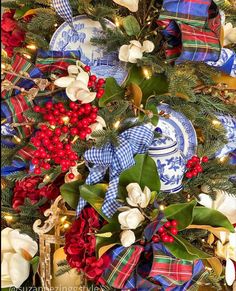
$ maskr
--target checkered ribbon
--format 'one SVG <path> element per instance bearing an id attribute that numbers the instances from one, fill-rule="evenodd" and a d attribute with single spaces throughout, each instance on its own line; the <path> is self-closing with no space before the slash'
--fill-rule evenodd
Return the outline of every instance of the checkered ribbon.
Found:
<path id="1" fill-rule="evenodd" d="M 214 61 L 218 60 L 220 52 L 220 31 L 221 25 L 219 12 L 217 7 L 212 0 L 188 0 L 184 1 L 180 0 L 164 0 L 163 7 L 164 9 L 161 13 L 157 22 L 163 29 L 163 34 L 167 41 L 166 56 L 170 62 L 177 61 L 175 62 L 187 61 Z"/>
<path id="2" fill-rule="evenodd" d="M 52 0 L 52 3 L 53 7 L 58 15 L 64 19 L 72 28 L 73 26 L 73 18 L 72 9 L 70 5 L 69 0 Z"/>
<path id="3" fill-rule="evenodd" d="M 91 185 L 101 182 L 107 170 L 109 169 L 109 185 L 102 208 L 103 213 L 108 217 L 112 216 L 120 205 L 116 200 L 118 189 L 119 176 L 121 172 L 129 168 L 135 164 L 134 155 L 144 153 L 147 151 L 153 140 L 153 133 L 147 126 L 137 126 L 129 129 L 119 135 L 119 146 L 115 147 L 110 142 L 101 148 L 93 148 L 85 152 L 84 158 L 87 163 L 93 163 L 94 165 L 91 169 L 89 167 L 90 173 L 86 180 L 86 184 Z M 87 202 L 82 198 L 80 198 L 77 208 L 77 214 L 79 214 L 85 206 Z"/>
<path id="4" fill-rule="evenodd" d="M 128 248 L 125 248 L 121 246 L 113 248 L 108 254 L 111 260 L 111 263 L 107 269 L 103 272 L 103 278 L 110 287 L 125 290 L 131 289 L 132 290 L 142 290 L 183 291 L 188 290 L 189 287 L 194 285 L 202 274 L 203 274 L 204 268 L 202 261 L 198 260 L 194 262 L 189 260 L 178 259 L 173 257 L 163 244 L 159 243 L 148 243 L 145 247 L 133 245 Z"/>

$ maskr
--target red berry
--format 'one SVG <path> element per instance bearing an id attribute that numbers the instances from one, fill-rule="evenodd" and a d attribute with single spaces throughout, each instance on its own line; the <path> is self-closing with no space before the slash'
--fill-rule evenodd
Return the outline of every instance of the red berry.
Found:
<path id="1" fill-rule="evenodd" d="M 154 235 L 152 238 L 152 240 L 154 243 L 158 243 L 160 241 L 160 237 L 158 235 Z"/>
<path id="2" fill-rule="evenodd" d="M 60 114 L 60 111 L 57 109 L 56 108 L 53 112 L 53 114 L 57 116 L 58 115 Z"/>
<path id="3" fill-rule="evenodd" d="M 190 178 L 189 179 L 193 177 L 193 176 L 192 172 L 188 172 L 185 174 L 186 178 Z"/>
<path id="4" fill-rule="evenodd" d="M 63 133 L 67 133 L 68 131 L 68 127 L 67 126 L 63 126 L 61 130 L 62 130 Z"/>
<path id="5" fill-rule="evenodd" d="M 51 151 L 54 149 L 54 146 L 51 144 L 48 145 L 48 150 Z"/>
<path id="6" fill-rule="evenodd" d="M 42 125 L 40 126 L 42 127 L 40 127 L 42 131 L 45 131 L 49 128 L 44 124 Z"/>
<path id="7" fill-rule="evenodd" d="M 164 225 L 164 227 L 169 228 L 171 225 L 170 221 L 167 221 Z"/>
<path id="8" fill-rule="evenodd" d="M 198 171 L 195 169 L 192 170 L 192 175 L 195 176 L 199 175 L 198 174 Z"/>
<path id="9" fill-rule="evenodd" d="M 101 78 L 102 79 L 98 79 L 98 83 L 97 81 L 98 85 L 102 86 L 105 82 L 105 80 Z"/>
<path id="10" fill-rule="evenodd" d="M 90 72 L 91 69 L 89 65 L 88 67 L 87 64 L 84 68 L 84 69 L 86 72 Z"/>
<path id="11" fill-rule="evenodd" d="M 36 168 L 35 167 L 34 172 L 36 175 L 40 175 L 41 173 L 41 169 L 40 168 Z"/>
<path id="12" fill-rule="evenodd" d="M 37 158 L 33 158 L 32 161 L 33 164 L 35 165 L 39 164 L 39 160 Z"/>
<path id="13" fill-rule="evenodd" d="M 48 108 L 49 110 L 53 108 L 53 103 L 51 102 L 47 102 L 45 106 L 47 110 Z"/>
<path id="14" fill-rule="evenodd" d="M 35 112 L 40 112 L 41 110 L 40 106 L 34 106 L 34 108 L 33 108 Z"/>
<path id="15" fill-rule="evenodd" d="M 51 167 L 49 163 L 44 163 L 43 166 L 44 169 L 49 170 Z"/>
<path id="16" fill-rule="evenodd" d="M 61 134 L 61 129 L 60 128 L 56 128 L 54 132 L 57 136 L 60 136 Z"/>
<path id="17" fill-rule="evenodd" d="M 199 157 L 195 156 L 193 156 L 192 159 L 193 162 L 199 162 L 200 161 Z"/>
<path id="18" fill-rule="evenodd" d="M 197 165 L 195 168 L 195 170 L 199 173 L 203 171 L 203 167 L 202 169 L 201 165 Z"/>
<path id="19" fill-rule="evenodd" d="M 64 108 L 64 104 L 61 102 L 59 102 L 58 105 L 59 108 Z"/>
<path id="20" fill-rule="evenodd" d="M 63 157 L 65 154 L 64 150 L 58 150 L 58 152 L 57 153 L 59 157 Z"/>
<path id="21" fill-rule="evenodd" d="M 42 143 L 38 140 L 36 140 L 32 143 L 37 147 L 39 147 L 41 144 Z"/>
<path id="22" fill-rule="evenodd" d="M 61 169 L 63 172 L 67 171 L 68 168 L 66 166 L 62 166 Z"/>
<path id="23" fill-rule="evenodd" d="M 169 241 L 167 242 L 172 243 L 174 242 L 174 238 L 171 236 L 169 236 Z"/>
<path id="24" fill-rule="evenodd" d="M 90 116 L 91 119 L 94 120 L 97 118 L 97 114 L 95 113 L 91 113 Z"/>
<path id="25" fill-rule="evenodd" d="M 177 235 L 178 233 L 178 232 L 177 228 L 171 228 L 170 231 L 173 235 Z"/>
<path id="26" fill-rule="evenodd" d="M 88 82 L 88 87 L 92 87 L 93 86 L 93 82 L 91 81 Z"/>
<path id="27" fill-rule="evenodd" d="M 171 223 L 172 226 L 176 227 L 178 224 L 177 220 L 172 220 Z"/>
<path id="28" fill-rule="evenodd" d="M 76 103 L 74 102 L 70 102 L 69 105 L 70 108 L 73 109 Z"/>
<path id="29" fill-rule="evenodd" d="M 95 82 L 97 78 L 95 75 L 91 75 L 89 79 L 93 82 Z"/>
<path id="30" fill-rule="evenodd" d="M 68 177 L 70 178 L 68 179 L 74 179 L 75 175 L 73 173 L 69 173 Z"/>
<path id="31" fill-rule="evenodd" d="M 87 133 L 85 132 L 81 132 L 79 135 L 80 139 L 82 139 L 82 140 L 86 138 Z"/>
<path id="32" fill-rule="evenodd" d="M 161 237 L 162 241 L 164 242 L 168 242 L 169 240 L 169 236 L 167 235 L 165 235 Z"/>
<path id="33" fill-rule="evenodd" d="M 58 142 L 56 146 L 58 149 L 63 149 L 63 143 L 62 142 Z"/>
<path id="34" fill-rule="evenodd" d="M 92 108 L 90 104 L 88 103 L 89 104 L 85 104 L 84 107 L 85 111 L 90 111 Z"/>
<path id="35" fill-rule="evenodd" d="M 203 163 L 205 163 L 209 161 L 209 158 L 207 156 L 203 156 L 201 160 L 202 160 Z"/>
<path id="36" fill-rule="evenodd" d="M 73 135 L 74 136 L 78 134 L 78 129 L 76 128 L 71 128 L 70 131 L 71 135 Z"/>
<path id="37" fill-rule="evenodd" d="M 72 117 L 70 120 L 71 125 L 72 124 L 76 124 L 78 120 L 77 117 Z"/>
<path id="38" fill-rule="evenodd" d="M 62 107 L 59 109 L 60 113 L 65 113 L 66 111 L 67 110 L 63 107 Z"/>
<path id="39" fill-rule="evenodd" d="M 70 161 L 70 166 L 72 167 L 76 166 L 76 162 L 74 161 Z"/>
<path id="40" fill-rule="evenodd" d="M 158 230 L 159 233 L 163 233 L 165 230 L 165 229 L 162 225 Z"/>
<path id="41" fill-rule="evenodd" d="M 61 140 L 56 136 L 55 135 L 52 139 L 53 143 L 56 144 Z"/>
<path id="42" fill-rule="evenodd" d="M 86 132 L 87 134 L 91 134 L 92 130 L 89 126 L 87 129 L 86 127 Z"/>

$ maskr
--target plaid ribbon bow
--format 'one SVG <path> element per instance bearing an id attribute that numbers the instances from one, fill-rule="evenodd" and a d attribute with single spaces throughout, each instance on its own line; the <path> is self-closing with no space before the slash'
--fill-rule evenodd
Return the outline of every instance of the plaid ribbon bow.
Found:
<path id="1" fill-rule="evenodd" d="M 73 18 L 72 9 L 70 5 L 69 0 L 52 0 L 52 4 L 57 14 L 60 16 L 73 28 Z"/>
<path id="2" fill-rule="evenodd" d="M 128 248 L 124 248 L 123 246 L 115 247 L 107 253 L 111 260 L 109 267 L 104 272 L 102 277 L 106 282 L 111 287 L 123 290 L 156 291 L 156 290 L 167 291 L 184 291 L 197 282 L 197 281 L 204 272 L 204 266 L 201 260 L 192 261 L 174 258 L 162 243 L 149 243 L 144 247 L 136 245 L 133 245 Z"/>
<path id="3" fill-rule="evenodd" d="M 157 22 L 163 29 L 163 34 L 167 41 L 166 56 L 169 61 L 174 61 L 179 62 L 187 60 L 192 61 L 214 61 L 218 60 L 220 52 L 220 32 L 221 24 L 219 12 L 217 6 L 212 0 L 164 0 L 163 5 L 164 10 L 161 13 Z"/>
<path id="4" fill-rule="evenodd" d="M 118 189 L 119 176 L 121 172 L 129 168 L 135 164 L 134 158 L 133 158 L 135 154 L 145 153 L 148 149 L 152 142 L 153 138 L 153 133 L 148 127 L 144 126 L 137 126 L 129 129 L 119 135 L 119 147 L 114 147 L 111 143 L 107 143 L 106 145 L 99 149 L 95 147 L 85 152 L 84 157 L 87 163 L 92 163 L 95 165 L 90 169 L 90 173 L 86 180 L 86 184 L 95 184 L 101 181 L 106 173 L 107 169 L 109 169 L 109 185 L 102 208 L 103 213 L 108 217 L 112 216 L 120 205 L 116 200 Z M 77 208 L 77 214 L 79 214 L 85 206 L 87 202 L 82 198 L 80 198 Z"/>

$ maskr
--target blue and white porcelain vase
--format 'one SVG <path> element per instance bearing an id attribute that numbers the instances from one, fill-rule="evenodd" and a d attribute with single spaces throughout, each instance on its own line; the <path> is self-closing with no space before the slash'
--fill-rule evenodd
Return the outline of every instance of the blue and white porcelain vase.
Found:
<path id="1" fill-rule="evenodd" d="M 182 152 L 178 149 L 177 142 L 166 136 L 161 136 L 160 138 L 154 139 L 153 143 L 149 149 L 148 153 L 151 158 L 155 161 L 158 171 L 160 179 L 161 185 L 160 191 L 171 193 L 176 193 L 182 189 L 182 182 L 183 176 L 185 172 L 186 159 Z"/>

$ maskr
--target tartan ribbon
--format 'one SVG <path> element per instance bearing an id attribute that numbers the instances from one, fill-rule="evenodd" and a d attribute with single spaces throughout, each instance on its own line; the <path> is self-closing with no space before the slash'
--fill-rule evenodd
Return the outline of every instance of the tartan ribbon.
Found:
<path id="1" fill-rule="evenodd" d="M 191 285 L 195 284 L 204 271 L 204 266 L 201 260 L 192 261 L 174 258 L 162 243 L 149 243 L 144 247 L 137 245 L 133 245 L 127 248 L 121 246 L 113 248 L 108 254 L 111 260 L 111 264 L 109 266 L 104 272 L 102 276 L 108 285 L 114 288 L 125 290 L 131 289 L 132 290 L 144 290 L 181 291 L 187 290 Z"/>
<path id="2" fill-rule="evenodd" d="M 179 62 L 187 60 L 192 61 L 215 61 L 219 58 L 220 50 L 220 44 L 219 37 L 221 25 L 219 12 L 217 7 L 212 0 L 188 0 L 184 1 L 180 0 L 164 0 L 163 7 L 165 9 L 161 13 L 157 22 L 163 29 L 163 34 L 167 41 L 166 56 L 170 62 L 174 61 Z"/>
<path id="3" fill-rule="evenodd" d="M 53 73 L 54 74 L 59 75 L 61 76 L 66 74 L 67 76 L 67 69 L 69 65 L 75 65 L 77 60 L 81 59 L 81 55 L 80 51 L 46 51 L 39 49 L 37 53 L 36 63 L 36 67 L 47 76 Z"/>
<path id="4" fill-rule="evenodd" d="M 73 28 L 73 17 L 71 5 L 70 6 L 69 0 L 52 0 L 52 5 L 58 15 L 61 17 Z"/>
<path id="5" fill-rule="evenodd" d="M 86 184 L 91 185 L 101 182 L 107 170 L 109 169 L 109 185 L 102 208 L 103 213 L 108 217 L 112 216 L 120 205 L 116 200 L 118 189 L 119 176 L 121 172 L 129 168 L 135 164 L 134 155 L 144 153 L 147 151 L 153 140 L 153 134 L 152 130 L 145 126 L 139 126 L 128 129 L 119 135 L 119 146 L 115 147 L 110 142 L 101 148 L 96 148 L 94 147 L 85 152 L 84 156 L 86 163 L 93 163 L 94 167 L 89 167 L 90 173 L 86 180 Z M 77 208 L 77 214 L 81 214 L 80 213 L 87 203 L 83 198 L 80 198 Z"/>

